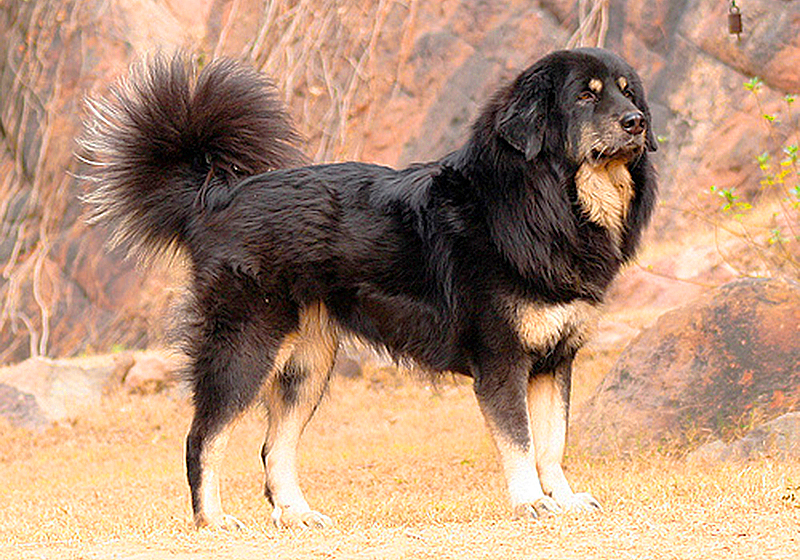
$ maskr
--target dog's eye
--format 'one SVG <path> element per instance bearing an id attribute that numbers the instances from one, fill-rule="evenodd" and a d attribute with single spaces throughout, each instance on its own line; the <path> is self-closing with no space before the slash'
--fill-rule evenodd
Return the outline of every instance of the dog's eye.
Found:
<path id="1" fill-rule="evenodd" d="M 579 101 L 584 102 L 596 102 L 598 98 L 596 94 L 589 90 L 585 90 L 580 93 L 578 97 Z"/>

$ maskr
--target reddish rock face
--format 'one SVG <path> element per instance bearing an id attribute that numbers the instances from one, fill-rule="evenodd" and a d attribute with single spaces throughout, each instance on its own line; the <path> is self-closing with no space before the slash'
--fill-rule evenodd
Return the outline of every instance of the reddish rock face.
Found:
<path id="1" fill-rule="evenodd" d="M 663 315 L 654 326 L 641 333 L 626 349 L 614 367 L 576 417 L 577 429 L 595 451 L 632 448 L 639 444 L 652 444 L 667 439 L 679 444 L 705 440 L 712 436 L 723 439 L 741 434 L 742 423 L 770 419 L 800 408 L 800 285 L 782 280 L 746 279 L 727 284 L 701 299 Z"/>
<path id="2" fill-rule="evenodd" d="M 104 0 L 32 2 L 23 0 L 2 0 L 0 22 L 0 110 L 3 132 L 0 142 L 0 363 L 18 362 L 33 354 L 62 357 L 109 350 L 113 347 L 144 348 L 161 339 L 165 316 L 183 274 L 174 263 L 138 274 L 133 264 L 101 247 L 108 232 L 87 229 L 81 218 L 81 164 L 73 157 L 86 93 L 103 91 L 132 62 L 148 52 L 184 47 L 188 52 L 248 56 L 275 79 L 308 141 L 308 154 L 320 160 L 358 159 L 396 166 L 439 157 L 461 144 L 477 111 L 497 85 L 549 51 L 565 47 L 579 26 L 578 0 L 520 1 L 422 0 L 418 2 L 307 2 L 305 18 L 295 13 L 292 1 L 268 3 L 278 11 L 265 29 L 264 0 L 175 0 L 168 2 L 117 0 L 112 10 Z M 787 109 L 783 95 L 800 92 L 800 3 L 748 0 L 742 7 L 744 30 L 739 40 L 727 35 L 727 1 L 618 0 L 607 3 L 604 46 L 622 54 L 643 76 L 662 149 L 656 153 L 662 203 L 648 237 L 651 245 L 665 240 L 686 249 L 696 244 L 685 233 L 699 224 L 691 215 L 702 215 L 719 202 L 708 194 L 711 184 L 746 195 L 759 192 L 761 175 L 754 157 L 768 150 L 779 157 L 781 146 L 797 136 L 800 111 Z M 652 301 L 671 303 L 689 297 L 646 277 Z M 758 105 L 742 84 L 757 74 L 764 82 Z M 628 282 L 617 296 L 622 301 L 640 300 L 645 292 Z M 678 275 L 708 284 L 724 280 L 687 271 Z M 760 110 L 776 116 L 780 126 L 772 130 L 765 126 Z"/>

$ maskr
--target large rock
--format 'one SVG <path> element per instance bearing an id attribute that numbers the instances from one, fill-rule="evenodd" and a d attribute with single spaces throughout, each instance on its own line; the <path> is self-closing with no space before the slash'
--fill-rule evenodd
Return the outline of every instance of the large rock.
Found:
<path id="1" fill-rule="evenodd" d="M 98 406 L 104 396 L 119 390 L 136 394 L 151 394 L 176 387 L 178 380 L 177 374 L 184 363 L 182 356 L 173 352 L 153 350 L 142 352 L 125 352 L 81 358 L 55 360 L 39 357 L 31 358 L 13 366 L 0 368 L 0 415 L 15 425 L 35 429 L 40 429 L 52 423 L 79 417 L 86 409 Z"/>
<path id="2" fill-rule="evenodd" d="M 0 417 L 4 418 L 9 421 L 13 425 L 35 430 L 39 430 L 44 428 L 49 424 L 41 408 L 38 404 L 35 397 L 29 393 L 25 393 L 10 385 L 4 383 L 0 383 Z"/>
<path id="3" fill-rule="evenodd" d="M 729 283 L 686 306 L 662 315 L 654 326 L 644 331 L 628 346 L 611 371 L 575 418 L 576 432 L 593 451 L 623 450 L 668 441 L 679 445 L 698 443 L 711 437 L 729 439 L 741 434 L 743 427 L 800 409 L 800 285 L 783 280 L 747 279 Z"/>
<path id="4" fill-rule="evenodd" d="M 783 460 L 800 459 L 800 412 L 786 414 L 757 427 L 751 431 L 745 436 L 727 444 L 720 440 L 714 440 L 703 445 L 694 451 L 686 458 L 690 461 L 698 462 L 723 461 L 738 461 L 768 457 Z"/>
<path id="5" fill-rule="evenodd" d="M 13 423 L 27 427 L 39 428 L 49 423 L 74 418 L 87 408 L 98 406 L 103 395 L 121 384 L 125 375 L 135 362 L 128 352 L 110 356 L 64 360 L 55 360 L 39 357 L 31 358 L 16 365 L 0 369 L 0 386 L 6 386 L 2 396 L 6 404 L 0 406 L 0 413 Z"/>
<path id="6" fill-rule="evenodd" d="M 153 350 L 155 351 L 134 352 L 132 356 L 133 362 L 122 380 L 122 386 L 128 393 L 143 394 L 151 394 L 160 392 L 175 386 L 179 380 L 178 376 L 185 363 L 183 356 L 174 352 Z"/>

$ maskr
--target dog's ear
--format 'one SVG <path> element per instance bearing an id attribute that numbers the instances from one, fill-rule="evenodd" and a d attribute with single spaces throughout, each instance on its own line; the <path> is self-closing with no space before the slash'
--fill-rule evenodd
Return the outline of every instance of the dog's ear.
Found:
<path id="1" fill-rule="evenodd" d="M 648 151 L 653 152 L 657 151 L 658 147 L 658 143 L 657 138 L 653 130 L 652 122 L 652 118 L 648 103 L 646 102 L 643 88 L 640 79 L 636 76 L 636 89 L 637 93 L 636 98 L 639 100 L 636 104 L 643 114 L 644 114 L 647 126 L 645 137 L 645 146 Z"/>
<path id="2" fill-rule="evenodd" d="M 646 149 L 651 152 L 655 152 L 658 148 L 658 144 L 657 139 L 653 131 L 652 124 L 652 120 L 650 116 L 648 111 L 646 115 L 647 121 L 647 127 L 645 143 Z"/>
<path id="3" fill-rule="evenodd" d="M 544 142 L 545 124 L 545 116 L 540 107 L 542 103 L 535 100 L 528 102 L 516 100 L 497 114 L 495 126 L 501 137 L 510 145 L 517 150 L 523 153 L 528 161 L 533 160 L 540 152 Z"/>
<path id="4" fill-rule="evenodd" d="M 495 128 L 498 134 L 511 146 L 525 155 L 528 161 L 534 160 L 544 146 L 549 106 L 549 93 L 552 89 L 549 65 L 531 68 L 520 76 L 511 88 L 506 102 L 497 113 L 495 119 Z"/>

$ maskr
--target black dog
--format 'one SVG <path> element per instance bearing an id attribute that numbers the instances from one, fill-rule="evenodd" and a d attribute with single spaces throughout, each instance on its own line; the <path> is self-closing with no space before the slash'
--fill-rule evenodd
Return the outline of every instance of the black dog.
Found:
<path id="1" fill-rule="evenodd" d="M 600 508 L 592 495 L 573 492 L 562 471 L 572 363 L 612 279 L 633 254 L 655 203 L 656 183 L 647 152 L 657 149 L 642 83 L 633 69 L 616 55 L 596 48 L 550 53 L 501 89 L 479 114 L 466 145 L 438 161 L 398 170 L 360 162 L 300 167 L 304 158 L 293 146 L 297 138 L 268 83 L 257 73 L 230 61 L 212 62 L 196 78 L 181 59 L 155 61 L 112 90 L 111 97 L 90 103 L 91 118 L 83 142 L 95 187 L 88 195 L 91 222 L 111 224 L 113 240 L 145 253 L 177 248 L 187 253 L 193 274 L 184 347 L 189 357 L 195 412 L 185 451 L 196 525 L 236 525 L 220 508 L 218 472 L 230 425 L 259 396 L 268 409 L 269 426 L 262 453 L 266 474 L 266 495 L 274 507 L 273 520 L 280 525 L 323 525 L 330 520 L 309 507 L 296 480 L 296 447 L 326 388 L 340 338 L 348 333 L 435 372 L 454 372 L 473 377 L 475 394 L 500 453 L 514 511 L 518 516 Z"/>

